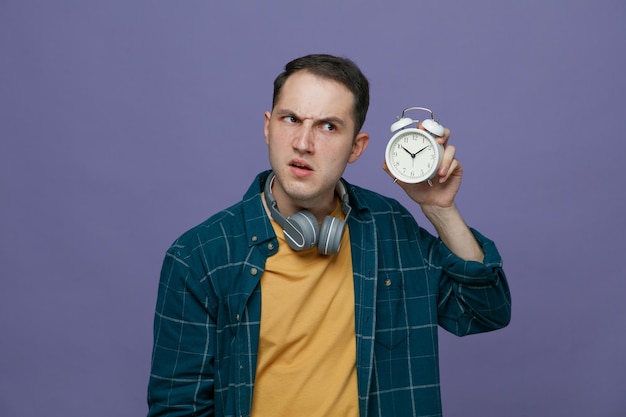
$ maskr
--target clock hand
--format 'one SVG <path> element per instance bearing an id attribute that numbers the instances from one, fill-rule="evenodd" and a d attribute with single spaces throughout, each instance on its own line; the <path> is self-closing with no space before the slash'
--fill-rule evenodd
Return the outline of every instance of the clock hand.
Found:
<path id="1" fill-rule="evenodd" d="M 412 159 L 413 159 L 417 156 L 416 155 L 428 148 L 428 146 L 425 147 L 414 153 L 413 153 L 408 150 L 403 146 L 401 146 L 404 151 L 405 149 L 405 152 L 409 153 Z"/>
<path id="2" fill-rule="evenodd" d="M 414 157 L 421 152 L 428 148 L 428 146 L 427 146 L 423 148 L 418 151 L 414 154 L 412 154 L 412 157 Z"/>

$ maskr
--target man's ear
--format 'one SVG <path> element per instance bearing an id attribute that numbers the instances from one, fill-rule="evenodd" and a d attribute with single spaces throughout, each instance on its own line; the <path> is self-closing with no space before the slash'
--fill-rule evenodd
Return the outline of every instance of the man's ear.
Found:
<path id="1" fill-rule="evenodd" d="M 269 122 L 271 117 L 271 113 L 268 111 L 267 110 L 264 114 L 264 132 L 266 144 L 269 144 Z"/>
<path id="2" fill-rule="evenodd" d="M 359 132 L 356 136 L 353 142 L 352 147 L 352 151 L 349 157 L 348 162 L 353 163 L 360 157 L 367 147 L 369 142 L 369 134 L 365 132 Z"/>

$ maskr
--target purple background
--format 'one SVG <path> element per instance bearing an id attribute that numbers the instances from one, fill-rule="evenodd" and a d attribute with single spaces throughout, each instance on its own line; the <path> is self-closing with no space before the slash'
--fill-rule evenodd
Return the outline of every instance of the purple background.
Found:
<path id="1" fill-rule="evenodd" d="M 365 127 L 373 139 L 365 155 L 345 172 L 348 180 L 411 203 L 380 169 L 390 125 L 406 106 L 428 106 L 453 133 L 451 140 L 466 171 L 458 202 L 468 222 L 498 242 L 513 292 L 513 320 L 507 330 L 460 339 L 442 332 L 441 359 L 444 409 L 446 416 L 626 416 L 626 314 L 622 302 L 626 278 L 620 259 L 625 256 L 624 177 L 626 96 L 626 4 L 622 1 L 394 1 L 318 0 L 305 6 L 293 1 L 0 1 L 0 400 L 0 416 L 135 416 L 144 414 L 158 276 L 164 251 L 178 234 L 240 198 L 256 173 L 269 167 L 262 131 L 263 111 L 270 108 L 272 80 L 290 58 L 317 51 L 351 56 L 371 80 L 372 105 Z M 409 206 L 421 223 L 419 208 Z"/>

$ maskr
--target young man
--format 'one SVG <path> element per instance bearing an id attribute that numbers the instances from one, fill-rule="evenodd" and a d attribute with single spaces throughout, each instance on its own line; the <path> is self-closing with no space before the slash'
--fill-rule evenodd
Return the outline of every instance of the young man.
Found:
<path id="1" fill-rule="evenodd" d="M 418 226 L 407 210 L 394 200 L 344 182 L 341 177 L 348 163 L 355 162 L 365 150 L 370 136 L 361 130 L 369 103 L 368 82 L 356 65 L 347 59 L 326 55 L 309 55 L 290 62 L 274 82 L 273 111 L 265 113 L 265 135 L 272 170 L 259 174 L 241 202 L 219 213 L 182 235 L 167 252 L 162 271 L 155 317 L 154 349 L 148 399 L 150 416 L 425 416 L 441 415 L 437 336 L 438 325 L 459 336 L 499 329 L 510 321 L 510 296 L 500 257 L 492 241 L 466 226 L 453 201 L 461 183 L 462 169 L 448 140 L 449 130 L 439 140 L 446 146 L 438 180 L 431 185 L 398 183 L 419 206 L 440 235 L 436 238 Z"/>

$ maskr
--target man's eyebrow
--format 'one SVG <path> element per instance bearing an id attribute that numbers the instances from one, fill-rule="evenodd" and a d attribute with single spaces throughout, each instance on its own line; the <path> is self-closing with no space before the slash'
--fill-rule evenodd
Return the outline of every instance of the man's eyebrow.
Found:
<path id="1" fill-rule="evenodd" d="M 336 117 L 331 116 L 329 117 L 328 117 L 320 119 L 321 122 L 327 122 L 341 127 L 345 127 L 346 124 L 343 119 Z"/>
<path id="2" fill-rule="evenodd" d="M 328 117 L 315 118 L 314 121 L 318 123 L 320 122 L 325 123 L 330 123 L 342 127 L 346 127 L 346 122 L 342 118 L 334 116 L 326 116 Z M 298 113 L 292 110 L 285 108 L 275 108 L 274 112 L 275 111 L 278 116 L 284 116 L 291 115 L 299 119 L 304 119 Z"/>
<path id="3" fill-rule="evenodd" d="M 289 109 L 281 108 L 273 108 L 275 109 L 271 112 L 275 113 L 280 116 L 290 115 L 297 116 L 296 112 L 293 111 Z"/>

